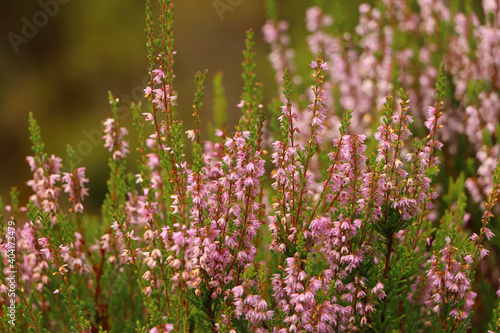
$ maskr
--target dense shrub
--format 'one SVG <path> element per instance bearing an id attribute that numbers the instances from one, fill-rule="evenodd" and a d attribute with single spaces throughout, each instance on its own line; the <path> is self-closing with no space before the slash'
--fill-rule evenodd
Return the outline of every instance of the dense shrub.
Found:
<path id="1" fill-rule="evenodd" d="M 145 90 L 149 105 L 131 105 L 140 159 L 134 172 L 126 170 L 129 131 L 119 124 L 118 101 L 109 93 L 112 117 L 104 121 L 104 146 L 110 151 L 108 191 L 99 217 L 84 215 L 84 200 L 87 195 L 85 168 L 75 165 L 73 148 L 67 147 L 69 165 L 63 167 L 62 158 L 46 153 L 39 127 L 31 114 L 29 122 L 33 152 L 27 159 L 34 178 L 26 183 L 34 190 L 28 204 L 20 204 L 14 189 L 9 206 L 0 204 L 4 226 L 1 239 L 3 257 L 0 290 L 2 332 L 429 332 L 499 331 L 499 307 L 494 295 L 498 277 L 498 243 L 493 237 L 499 225 L 494 215 L 500 184 L 498 161 L 498 122 L 500 111 L 500 3 L 495 0 L 484 0 L 480 19 L 467 2 L 386 0 L 360 6 L 360 18 L 354 34 L 338 33 L 328 5 L 311 7 L 306 13 L 307 43 L 312 55 L 307 77 L 295 64 L 286 22 L 279 20 L 274 2 L 268 0 L 269 18 L 262 31 L 271 48 L 270 58 L 280 90 L 271 104 L 263 106 L 263 87 L 256 79 L 252 31 L 248 31 L 243 58 L 243 92 L 238 107 L 242 118 L 233 131 L 225 123 L 226 104 L 220 74 L 214 76 L 213 132 L 210 140 L 201 140 L 199 121 L 207 72 L 196 74 L 193 110 L 195 129 L 186 129 L 176 118 L 177 108 L 174 85 L 173 6 L 169 0 L 160 0 L 159 24 L 155 27 L 151 3 L 147 0 L 147 40 L 151 79 Z M 69 208 L 60 200 L 69 197 Z M 15 303 L 14 320 L 10 306 Z"/>

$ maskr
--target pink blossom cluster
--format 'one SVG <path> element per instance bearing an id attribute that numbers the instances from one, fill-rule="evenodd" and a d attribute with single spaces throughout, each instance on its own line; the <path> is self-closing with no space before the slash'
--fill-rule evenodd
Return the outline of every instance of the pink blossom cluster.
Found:
<path id="1" fill-rule="evenodd" d="M 113 118 L 109 118 L 103 123 L 105 127 L 103 139 L 105 140 L 104 147 L 108 148 L 113 154 L 113 159 L 125 158 L 129 152 L 128 148 L 129 146 L 128 141 L 124 140 L 124 136 L 128 134 L 128 130 L 124 127 L 118 128 L 116 124 L 116 120 Z"/>
<path id="2" fill-rule="evenodd" d="M 290 42 L 290 38 L 287 33 L 289 26 L 288 22 L 284 21 L 275 22 L 268 19 L 262 29 L 265 42 L 271 46 L 271 51 L 269 55 L 269 58 L 275 72 L 276 83 L 283 84 L 283 77 L 285 69 L 295 70 L 295 66 L 293 61 L 295 53 L 293 49 L 289 47 Z"/>
<path id="3" fill-rule="evenodd" d="M 33 179 L 28 181 L 27 185 L 31 187 L 34 193 L 30 198 L 31 201 L 45 213 L 50 213 L 52 223 L 55 224 L 57 220 L 56 213 L 58 210 L 58 198 L 61 192 L 61 189 L 58 183 L 61 179 L 62 158 L 52 155 L 43 161 L 38 160 L 32 156 L 28 156 L 26 159 L 29 164 L 30 168 L 33 173 Z"/>
<path id="4" fill-rule="evenodd" d="M 331 107 L 336 107 L 334 114 L 338 114 L 344 109 L 356 109 L 350 124 L 355 131 L 362 132 L 372 123 L 379 106 L 383 104 L 385 97 L 402 88 L 411 95 L 411 104 L 418 123 L 422 123 L 428 118 L 424 110 L 435 100 L 434 82 L 438 74 L 439 62 L 443 59 L 454 86 L 454 100 L 461 102 L 450 106 L 442 123 L 444 127 L 440 134 L 452 153 L 457 153 L 459 148 L 454 137 L 465 135 L 477 158 L 478 173 L 467 180 L 467 188 L 478 203 L 490 193 L 492 186 L 491 180 L 498 158 L 498 142 L 485 142 L 490 136 L 496 136 L 500 105 L 498 90 L 500 86 L 500 64 L 498 55 L 500 48 L 499 3 L 495 0 L 481 1 L 485 18 L 482 22 L 474 12 L 463 13 L 449 7 L 448 1 L 417 1 L 419 9 L 415 11 L 408 2 L 397 0 L 385 0 L 378 7 L 362 3 L 359 8 L 360 18 L 355 30 L 356 39 L 349 33 L 337 37 L 325 31 L 334 20 L 319 7 L 311 7 L 306 14 L 306 25 L 310 34 L 306 39 L 312 54 L 323 52 L 325 61 L 331 64 L 325 85 Z M 273 50 L 285 49 L 289 43 L 289 38 L 282 42 L 272 32 L 277 23 L 269 21 L 263 30 Z M 270 58 L 277 75 L 283 72 L 283 57 L 274 56 Z M 399 87 L 394 85 L 393 73 L 397 69 Z M 440 33 L 445 28 L 448 40 L 443 40 Z M 338 97 L 333 96 L 332 91 L 338 91 Z M 279 26 L 286 26 L 282 21 Z"/>
<path id="5" fill-rule="evenodd" d="M 64 172 L 63 175 L 62 180 L 65 184 L 62 186 L 65 193 L 68 193 L 70 197 L 69 199 L 73 204 L 73 208 L 75 212 L 82 213 L 83 211 L 83 206 L 82 202 L 85 196 L 88 196 L 88 189 L 83 185 L 89 181 L 88 178 L 85 178 L 85 167 L 76 168 L 72 173 Z"/>
<path id="6" fill-rule="evenodd" d="M 310 132 L 310 144 L 318 124 L 310 117 L 309 131 L 297 120 L 307 118 L 306 114 L 299 115 L 293 112 L 289 104 L 284 106 L 280 118 L 283 127 L 289 126 L 287 141 L 274 141 L 272 159 L 274 167 L 272 188 L 276 191 L 277 196 L 273 204 L 274 214 L 269 217 L 269 228 L 273 237 L 270 249 L 285 255 L 286 267 L 273 278 L 273 287 L 278 308 L 285 314 L 284 323 L 290 326 L 276 331 L 283 332 L 305 331 L 310 332 L 357 331 L 368 322 L 367 316 L 385 296 L 383 283 L 377 281 L 370 295 L 366 277 L 354 275 L 356 284 L 349 283 L 357 269 L 370 257 L 374 265 L 383 260 L 372 245 L 376 236 L 368 231 L 371 223 L 385 223 L 394 216 L 390 209 L 397 210 L 401 220 L 410 220 L 432 208 L 431 200 L 436 198 L 436 193 L 430 187 L 431 180 L 427 172 L 433 166 L 438 166 L 438 161 L 431 153 L 443 145 L 436 140 L 432 130 L 436 128 L 439 117 L 434 108 L 429 108 L 428 128 L 432 134 L 424 145 L 416 146 L 414 152 L 406 150 L 405 145 L 411 135 L 409 128 L 413 118 L 408 114 L 409 100 L 402 100 L 400 109 L 394 114 L 390 100 L 386 103 L 387 112 L 383 123 L 373 137 L 379 142 L 378 154 L 372 163 L 367 164 L 365 135 L 343 135 L 333 140 L 333 151 L 328 153 L 329 163 L 326 179 L 321 181 L 315 165 L 309 170 L 310 152 L 293 133 L 308 137 L 304 132 Z M 309 276 L 303 269 L 310 257 L 301 257 L 297 247 L 300 241 L 305 242 L 306 251 L 325 260 L 328 265 L 319 275 Z M 305 304 L 295 303 L 296 299 L 309 301 Z M 307 112 L 314 113 L 316 109 L 310 106 Z M 323 94 L 320 103 L 327 103 Z M 314 61 L 311 67 L 320 68 Z M 330 297 L 318 296 L 326 292 Z M 409 236 L 401 234 L 402 241 Z M 301 158 L 299 152 L 306 153 Z M 326 300 L 318 303 L 318 299 Z"/>
<path id="7" fill-rule="evenodd" d="M 449 311 L 446 315 L 462 320 L 467 319 L 474 303 L 477 293 L 471 290 L 471 282 L 469 277 L 470 265 L 473 259 L 471 255 L 467 254 L 461 258 L 455 247 L 447 243 L 446 247 L 436 254 L 434 258 L 430 260 L 431 266 L 427 273 L 427 277 L 429 280 L 431 290 L 430 295 L 430 299 L 422 300 L 425 303 L 430 303 L 433 313 L 439 313 L 445 311 Z"/>

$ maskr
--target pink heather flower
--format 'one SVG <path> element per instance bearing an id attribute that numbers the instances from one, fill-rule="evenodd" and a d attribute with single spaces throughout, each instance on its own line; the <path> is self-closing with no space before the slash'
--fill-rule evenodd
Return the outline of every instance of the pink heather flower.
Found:
<path id="1" fill-rule="evenodd" d="M 26 184 L 32 188 L 34 193 L 30 198 L 38 208 L 42 209 L 46 213 L 50 213 L 50 218 L 53 226 L 57 222 L 58 198 L 61 191 L 61 188 L 57 186 L 57 183 L 61 178 L 60 174 L 62 165 L 62 158 L 52 155 L 45 160 L 43 165 L 38 165 L 33 157 L 27 157 L 26 159 L 33 170 L 33 179 L 26 182 Z"/>
<path id="2" fill-rule="evenodd" d="M 486 238 L 489 240 L 496 235 L 489 229 L 490 228 L 484 227 L 483 230 L 482 230 Z"/>
<path id="3" fill-rule="evenodd" d="M 103 123 L 105 127 L 103 139 L 105 140 L 104 147 L 107 148 L 111 152 L 113 152 L 113 159 L 125 158 L 129 151 L 128 149 L 129 145 L 127 141 L 124 140 L 124 136 L 128 134 L 126 127 L 118 128 L 113 118 L 109 118 Z"/>
<path id="4" fill-rule="evenodd" d="M 196 134 L 194 130 L 189 130 L 184 133 L 186 133 L 188 138 L 192 141 L 194 141 L 194 140 L 196 136 Z"/>
<path id="5" fill-rule="evenodd" d="M 425 120 L 425 126 L 430 130 L 428 131 L 433 132 L 435 128 L 436 124 L 436 117 L 435 113 L 436 109 L 434 107 L 430 106 L 428 109 L 428 118 L 426 122 Z"/>
<path id="6" fill-rule="evenodd" d="M 160 259 L 162 258 L 162 254 L 160 250 L 156 248 L 151 252 L 151 257 L 155 259 Z"/>
<path id="7" fill-rule="evenodd" d="M 48 242 L 47 238 L 43 237 L 39 239 L 38 238 L 38 242 L 42 247 L 46 247 L 48 243 Z"/>
<path id="8" fill-rule="evenodd" d="M 143 113 L 143 114 L 145 117 L 145 121 L 149 121 L 153 122 L 154 120 L 153 114 L 151 113 Z"/>
<path id="9" fill-rule="evenodd" d="M 286 67 L 287 68 L 293 71 L 295 67 L 293 62 L 294 50 L 286 47 L 290 44 L 290 39 L 287 33 L 288 27 L 289 26 L 287 22 L 283 21 L 276 22 L 272 20 L 267 20 L 262 29 L 262 32 L 264 36 L 264 40 L 271 46 L 271 52 L 269 55 L 269 59 L 276 74 L 276 79 L 279 84 L 283 83 L 283 75 Z"/>
<path id="10" fill-rule="evenodd" d="M 377 294 L 381 291 L 383 291 L 384 287 L 382 283 L 380 282 L 379 281 L 376 285 L 371 291 L 373 294 Z"/>
<path id="11" fill-rule="evenodd" d="M 114 221 L 112 225 L 111 226 L 112 229 L 115 230 L 115 234 L 121 239 L 123 238 L 123 234 L 120 230 L 120 227 L 118 223 L 116 222 L 118 221 Z"/>
<path id="12" fill-rule="evenodd" d="M 482 2 L 484 11 L 486 15 L 489 15 L 491 13 L 496 13 L 499 5 L 497 0 L 483 0 Z"/>
<path id="13" fill-rule="evenodd" d="M 332 17 L 328 15 L 323 13 L 320 7 L 315 6 L 308 9 L 306 13 L 306 27 L 309 32 L 313 32 L 330 25 L 333 23 Z"/>
<path id="14" fill-rule="evenodd" d="M 480 254 L 479 258 L 483 258 L 489 255 L 489 251 L 487 249 L 483 248 L 480 250 Z"/>
<path id="15" fill-rule="evenodd" d="M 37 169 L 37 165 L 35 161 L 35 158 L 32 156 L 28 156 L 27 155 L 26 160 L 28 163 L 30 167 L 31 172 L 35 171 Z"/>
<path id="16" fill-rule="evenodd" d="M 244 290 L 243 286 L 240 285 L 235 287 L 232 290 L 233 294 L 235 298 L 240 298 L 242 295 Z"/>
<path id="17" fill-rule="evenodd" d="M 321 62 L 320 66 L 319 66 L 321 70 L 326 70 L 328 69 L 328 65 L 327 62 L 323 61 L 324 62 Z M 317 61 L 313 60 L 312 62 L 311 60 L 310 66 L 313 70 L 314 69 L 318 68 L 318 64 Z"/>
<path id="18" fill-rule="evenodd" d="M 153 81 L 158 84 L 161 84 L 163 81 L 165 77 L 164 72 L 160 69 L 155 69 L 152 71 L 153 77 Z"/>
<path id="19" fill-rule="evenodd" d="M 454 310 L 450 311 L 450 316 L 455 317 L 453 318 L 458 318 L 460 315 L 458 310 L 456 309 L 452 309 Z"/>
<path id="20" fill-rule="evenodd" d="M 371 6 L 368 4 L 366 3 L 362 3 L 364 4 L 360 4 L 359 8 L 359 12 L 361 15 L 365 15 L 371 10 Z"/>
<path id="21" fill-rule="evenodd" d="M 42 249 L 39 251 L 44 254 L 46 259 L 49 260 L 51 260 L 53 257 L 51 252 L 50 249 L 46 248 Z"/>
<path id="22" fill-rule="evenodd" d="M 262 28 L 262 34 L 263 32 L 265 42 L 269 44 L 278 42 L 278 30 L 272 20 L 267 20 Z"/>
<path id="23" fill-rule="evenodd" d="M 146 287 L 143 291 L 146 296 L 150 296 L 152 292 L 153 291 L 151 286 L 147 286 L 149 287 Z"/>
<path id="24" fill-rule="evenodd" d="M 475 234 L 477 233 L 472 233 L 470 237 L 469 236 L 470 240 L 474 243 L 477 243 L 479 239 L 479 235 Z"/>
<path id="25" fill-rule="evenodd" d="M 82 203 L 84 196 L 88 196 L 88 188 L 85 188 L 84 184 L 88 182 L 88 178 L 85 178 L 85 167 L 80 167 L 73 171 L 72 173 L 64 172 L 62 177 L 63 185 L 64 192 L 69 194 L 70 198 L 69 199 L 73 204 L 73 208 L 75 212 L 82 213 L 83 211 L 83 207 Z"/>

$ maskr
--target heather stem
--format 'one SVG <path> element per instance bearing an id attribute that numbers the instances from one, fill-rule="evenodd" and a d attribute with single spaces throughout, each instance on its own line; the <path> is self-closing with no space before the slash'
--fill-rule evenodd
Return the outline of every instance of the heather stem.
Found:
<path id="1" fill-rule="evenodd" d="M 500 192 L 500 160 L 498 160 L 496 168 L 494 173 L 493 182 L 493 188 L 490 193 L 488 200 L 485 204 L 487 210 L 483 214 L 481 222 L 482 226 L 480 232 L 479 238 L 476 242 L 474 251 L 473 260 L 472 262 L 476 262 L 477 257 L 480 250 L 482 240 L 486 233 L 487 229 L 487 225 L 490 219 L 494 216 L 492 212 L 495 204 L 498 199 L 498 196 Z"/>
<path id="2" fill-rule="evenodd" d="M 321 53 L 316 62 L 316 71 L 314 76 L 316 81 L 314 88 L 313 86 L 314 95 L 315 93 L 314 103 L 311 108 L 312 114 L 313 112 L 312 119 L 314 119 L 317 115 L 317 114 L 323 106 L 323 101 L 321 96 L 322 92 L 322 86 L 324 77 L 322 73 L 322 66 L 324 63 L 321 58 Z M 306 178 L 309 167 L 313 154 L 313 144 L 316 138 L 315 130 L 316 131 L 320 125 L 314 125 L 312 122 L 310 125 L 310 134 L 308 143 L 307 154 L 307 158 L 304 166 L 304 170 L 302 171 L 304 178 Z M 293 221 L 293 227 L 296 228 L 301 213 L 303 196 L 306 189 L 307 179 L 305 179 L 301 188 L 299 198 L 298 206 L 296 216 Z"/>
<path id="3" fill-rule="evenodd" d="M 434 112 L 434 118 L 430 125 L 433 126 L 430 134 L 428 137 L 428 141 L 429 149 L 426 174 L 430 175 L 431 169 L 433 165 L 433 156 L 435 147 L 439 143 L 436 141 L 436 137 L 437 129 L 441 126 L 438 126 L 438 120 L 442 114 L 441 110 L 443 106 L 444 89 L 445 71 L 444 64 L 441 64 L 439 75 L 436 84 L 436 106 Z M 420 206 L 419 213 L 417 220 L 417 225 L 418 225 L 416 233 L 414 237 L 413 245 L 413 249 L 416 248 L 419 235 L 420 231 L 426 211 L 426 204 L 429 199 L 427 196 L 422 202 Z"/>
<path id="4" fill-rule="evenodd" d="M 386 257 L 383 274 L 384 278 L 387 279 L 387 277 L 390 267 L 390 259 L 393 249 L 393 233 L 392 233 L 387 236 L 386 250 Z"/>
<path id="5" fill-rule="evenodd" d="M 19 288 L 20 295 L 20 299 L 25 303 L 25 306 L 29 314 L 29 317 L 33 325 L 33 328 L 37 330 L 36 331 L 37 333 L 41 333 L 40 329 L 37 324 L 36 321 L 36 317 L 33 313 L 32 311 L 32 307 L 26 300 L 27 298 L 25 294 L 24 293 L 24 288 L 20 287 L 22 288 Z M 18 286 L 22 286 L 21 285 L 19 282 L 19 276 L 16 276 Z"/>
<path id="6" fill-rule="evenodd" d="M 325 184 L 323 188 L 323 190 L 317 203 L 313 210 L 313 211 L 308 222 L 308 224 L 310 224 L 314 218 L 317 210 L 321 204 L 328 188 L 329 188 L 328 184 L 329 184 L 332 177 L 337 166 L 340 155 L 340 151 L 343 144 L 343 139 L 342 135 L 339 139 L 338 148 L 334 158 L 331 164 L 328 178 L 327 179 L 324 183 Z M 334 201 L 336 200 L 332 200 L 332 204 Z"/>

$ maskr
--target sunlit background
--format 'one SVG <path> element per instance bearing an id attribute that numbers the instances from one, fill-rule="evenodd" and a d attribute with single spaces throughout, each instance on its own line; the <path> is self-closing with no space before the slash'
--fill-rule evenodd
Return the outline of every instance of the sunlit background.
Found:
<path id="1" fill-rule="evenodd" d="M 96 213 L 103 197 L 108 175 L 107 159 L 109 155 L 98 141 L 102 121 L 111 114 L 107 98 L 108 90 L 120 99 L 121 107 L 142 100 L 142 90 L 147 78 L 146 62 L 144 1 L 90 0 L 44 0 L 39 1 L 3 1 L 0 6 L 3 15 L 0 25 L 2 43 L 0 53 L 0 194 L 8 204 L 8 194 L 12 186 L 17 186 L 21 194 L 21 204 L 25 204 L 31 190 L 24 183 L 32 177 L 24 157 L 31 154 L 28 127 L 28 113 L 33 112 L 40 126 L 47 153 L 66 157 L 66 145 L 70 144 L 75 148 L 80 166 L 86 166 L 91 195 L 86 201 L 87 211 Z M 194 94 L 193 78 L 196 72 L 208 69 L 205 104 L 202 118 L 211 119 L 211 80 L 215 72 L 222 71 L 225 75 L 223 81 L 228 99 L 229 122 L 235 124 L 239 116 L 236 106 L 242 91 L 241 64 L 246 30 L 252 28 L 256 33 L 256 44 L 258 80 L 264 83 L 266 102 L 277 93 L 274 76 L 267 58 L 270 49 L 262 40 L 261 28 L 266 19 L 264 0 L 227 1 L 223 0 L 181 0 L 174 1 L 174 47 L 177 52 L 175 60 L 175 88 L 178 93 L 178 114 L 185 122 L 186 131 L 192 126 L 191 107 Z M 315 1 L 278 1 L 280 16 L 291 23 L 292 45 L 305 50 L 304 8 L 314 5 Z M 344 12 L 339 13 L 347 29 L 354 27 L 357 8 L 360 1 L 335 1 Z M 223 12 L 216 10 L 217 2 L 238 4 Z M 306 54 L 304 65 L 315 56 Z M 132 117 L 127 117 L 122 124 L 129 125 Z M 131 146 L 135 147 L 134 139 L 130 136 Z"/>

